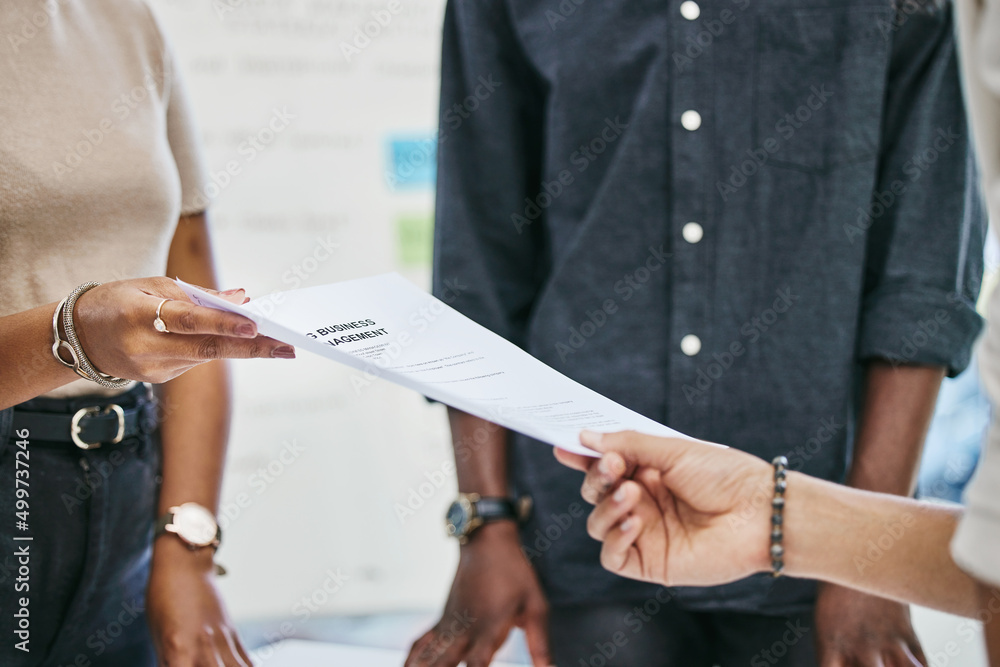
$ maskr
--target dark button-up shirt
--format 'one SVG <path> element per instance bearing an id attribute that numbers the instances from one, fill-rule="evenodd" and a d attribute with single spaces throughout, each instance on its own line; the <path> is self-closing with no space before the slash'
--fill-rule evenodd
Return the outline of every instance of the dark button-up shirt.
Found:
<path id="1" fill-rule="evenodd" d="M 859 368 L 868 359 L 947 366 L 952 375 L 965 367 L 981 323 L 973 307 L 980 285 L 984 220 L 970 154 L 949 9 L 933 15 L 891 10 L 889 0 L 818 0 L 805 9 L 793 0 L 699 0 L 696 6 L 676 0 L 451 0 L 446 11 L 443 51 L 434 289 L 443 294 L 447 282 L 465 287 L 452 305 L 569 376 L 656 420 L 694 436 L 739 447 L 769 460 L 785 453 L 793 468 L 834 481 L 844 477 L 858 413 Z M 548 448 L 515 434 L 511 454 L 512 481 L 535 498 L 535 514 L 522 533 L 526 550 L 554 603 L 651 596 L 653 588 L 614 577 L 599 567 L 599 545 L 585 535 L 584 519 L 571 512 L 579 501 L 580 475 L 556 464 Z M 761 576 L 720 588 L 681 590 L 677 599 L 690 608 L 788 611 L 809 606 L 813 590 L 806 584 Z"/>

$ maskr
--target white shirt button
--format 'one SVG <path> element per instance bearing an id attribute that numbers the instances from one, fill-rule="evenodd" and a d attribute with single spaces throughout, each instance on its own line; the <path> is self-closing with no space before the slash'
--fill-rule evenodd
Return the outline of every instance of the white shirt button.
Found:
<path id="1" fill-rule="evenodd" d="M 680 6 L 680 13 L 684 18 L 692 21 L 696 19 L 700 16 L 700 8 L 698 4 L 692 0 L 685 0 Z"/>
<path id="2" fill-rule="evenodd" d="M 702 120 L 700 113 L 694 110 L 687 110 L 682 113 L 681 118 L 681 123 L 684 128 L 690 131 L 695 131 L 701 126 Z"/>
<path id="3" fill-rule="evenodd" d="M 703 227 L 698 222 L 687 222 L 682 229 L 682 235 L 685 241 L 691 244 L 695 244 L 701 241 L 704 235 Z"/>
<path id="4" fill-rule="evenodd" d="M 680 346 L 683 353 L 688 356 L 695 356 L 700 352 L 702 343 L 697 336 L 690 334 L 682 338 Z"/>

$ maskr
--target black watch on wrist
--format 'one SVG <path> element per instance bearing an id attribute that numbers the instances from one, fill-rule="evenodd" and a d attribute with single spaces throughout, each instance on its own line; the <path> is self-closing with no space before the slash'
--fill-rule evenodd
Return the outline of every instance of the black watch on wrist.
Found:
<path id="1" fill-rule="evenodd" d="M 449 507 L 445 519 L 448 534 L 457 538 L 460 544 L 466 544 L 473 533 L 487 523 L 502 520 L 523 521 L 530 512 L 531 502 L 527 496 L 518 499 L 491 497 L 484 497 L 474 493 L 460 493 L 458 499 Z"/>

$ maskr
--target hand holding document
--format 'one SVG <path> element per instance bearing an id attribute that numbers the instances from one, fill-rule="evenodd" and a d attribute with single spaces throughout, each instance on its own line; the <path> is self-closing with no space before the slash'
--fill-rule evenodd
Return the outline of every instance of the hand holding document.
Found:
<path id="1" fill-rule="evenodd" d="M 592 451 L 579 445 L 579 432 L 584 429 L 600 432 L 635 430 L 651 435 L 686 437 L 607 398 L 552 369 L 517 346 L 476 323 L 396 274 L 383 275 L 272 294 L 239 307 L 178 280 L 185 293 L 199 305 L 235 312 L 254 320 L 260 333 L 357 369 L 351 381 L 358 390 L 381 378 L 416 391 L 432 399 L 571 452 L 594 456 Z"/>

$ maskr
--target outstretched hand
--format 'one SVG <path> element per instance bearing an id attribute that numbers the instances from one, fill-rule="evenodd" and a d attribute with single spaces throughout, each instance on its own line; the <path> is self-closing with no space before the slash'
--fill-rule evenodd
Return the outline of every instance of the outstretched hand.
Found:
<path id="1" fill-rule="evenodd" d="M 162 383 L 203 362 L 225 358 L 293 358 L 295 349 L 284 343 L 259 335 L 253 321 L 242 316 L 193 304 L 172 279 L 157 277 L 107 283 L 84 293 L 76 304 L 74 319 L 82 347 L 94 366 L 102 372 L 118 377 L 155 383 Z M 246 298 L 242 289 L 212 293 L 240 305 Z M 164 299 L 172 299 L 162 305 L 161 317 L 170 333 L 160 333 L 153 326 L 157 308 Z"/>
<path id="2" fill-rule="evenodd" d="M 588 521 L 588 533 L 603 544 L 600 561 L 607 570 L 623 576 L 661 584 L 706 586 L 727 583 L 769 569 L 770 504 L 773 491 L 772 467 L 766 462 L 743 452 L 700 441 L 650 436 L 628 431 L 602 435 L 585 431 L 581 436 L 581 443 L 603 455 L 597 460 L 556 449 L 556 458 L 565 465 L 587 473 L 581 492 L 585 500 L 596 505 Z"/>

